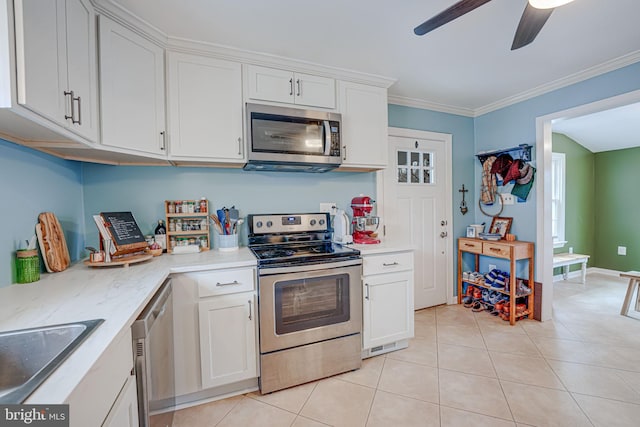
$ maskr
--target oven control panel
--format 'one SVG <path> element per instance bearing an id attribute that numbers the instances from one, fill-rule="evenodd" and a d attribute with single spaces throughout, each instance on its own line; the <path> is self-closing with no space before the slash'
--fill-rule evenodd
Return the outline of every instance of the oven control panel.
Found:
<path id="1" fill-rule="evenodd" d="M 308 214 L 271 214 L 249 215 L 250 233 L 255 234 L 296 233 L 294 232 L 328 231 L 330 228 L 330 219 L 328 213 L 310 213 Z"/>

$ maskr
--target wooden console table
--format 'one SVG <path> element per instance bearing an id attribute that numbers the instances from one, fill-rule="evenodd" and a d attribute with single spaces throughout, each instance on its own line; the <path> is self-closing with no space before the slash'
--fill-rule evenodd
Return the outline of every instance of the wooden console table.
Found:
<path id="1" fill-rule="evenodd" d="M 534 245 L 532 242 L 518 241 L 508 241 L 504 240 L 496 241 L 491 241 L 472 238 L 458 238 L 458 303 L 461 303 L 463 283 L 495 290 L 510 297 L 510 308 L 509 319 L 512 326 L 516 321 L 516 299 L 522 297 L 527 299 L 527 309 L 524 315 L 528 315 L 531 320 L 533 318 L 534 308 Z M 471 280 L 463 279 L 462 270 L 462 253 L 473 253 L 475 256 L 475 269 L 479 269 L 479 257 L 484 256 L 505 259 L 510 261 L 510 274 L 509 291 L 500 290 L 494 289 L 482 282 Z M 523 295 L 517 295 L 516 263 L 521 260 L 528 260 L 528 285 L 530 289 L 530 293 Z"/>
<path id="2" fill-rule="evenodd" d="M 586 269 L 588 260 L 590 257 L 589 255 L 569 253 L 559 253 L 553 255 L 553 268 L 562 267 L 563 269 L 563 280 L 567 280 L 569 271 L 569 266 L 576 264 L 581 264 L 581 283 L 585 284 L 586 278 Z"/>

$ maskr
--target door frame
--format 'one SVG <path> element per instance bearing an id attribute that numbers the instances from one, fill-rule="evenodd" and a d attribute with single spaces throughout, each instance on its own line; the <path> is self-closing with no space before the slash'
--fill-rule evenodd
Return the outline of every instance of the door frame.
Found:
<path id="1" fill-rule="evenodd" d="M 453 207 L 452 181 L 452 134 L 404 128 L 389 127 L 388 132 L 387 145 L 386 149 L 388 149 L 388 137 L 398 137 L 422 139 L 432 139 L 443 140 L 445 143 L 445 161 L 448 169 L 448 173 L 445 177 L 445 197 L 446 201 L 444 211 L 444 215 L 447 222 L 445 229 L 447 233 L 446 246 L 446 304 L 450 305 L 457 304 L 457 298 L 453 295 L 454 287 L 454 282 L 453 237 L 452 232 L 455 228 L 453 225 L 452 205 Z M 382 218 L 382 224 L 384 228 L 385 217 L 384 196 L 384 170 L 376 172 L 376 202 L 378 213 Z M 389 163 L 393 162 L 393 159 L 389 159 Z"/>
<path id="2" fill-rule="evenodd" d="M 536 211 L 536 270 L 535 274 L 538 281 L 545 284 L 541 302 L 541 321 L 552 319 L 553 290 L 553 243 L 551 227 L 551 178 L 552 134 L 553 122 L 577 117 L 610 109 L 634 103 L 640 102 L 640 90 L 635 90 L 627 93 L 588 103 L 542 116 L 536 117 L 536 164 L 538 171 L 536 178 L 537 182 L 536 197 L 537 202 Z"/>

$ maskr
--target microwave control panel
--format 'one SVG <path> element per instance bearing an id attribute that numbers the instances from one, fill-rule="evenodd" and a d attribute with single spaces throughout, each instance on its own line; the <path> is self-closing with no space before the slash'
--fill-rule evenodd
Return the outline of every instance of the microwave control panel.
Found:
<path id="1" fill-rule="evenodd" d="M 331 141 L 330 156 L 334 156 L 339 157 L 341 156 L 341 152 L 340 129 L 340 123 L 336 121 L 329 121 L 329 125 L 331 134 Z"/>

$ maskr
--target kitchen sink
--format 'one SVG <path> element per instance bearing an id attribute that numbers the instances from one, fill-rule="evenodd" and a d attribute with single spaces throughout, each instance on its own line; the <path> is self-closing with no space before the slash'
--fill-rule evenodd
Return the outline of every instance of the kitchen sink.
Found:
<path id="1" fill-rule="evenodd" d="M 0 332 L 0 364 L 2 368 L 0 372 L 0 403 L 22 403 L 83 341 L 105 320 L 101 319 L 90 320 L 65 324 L 11 331 Z"/>

